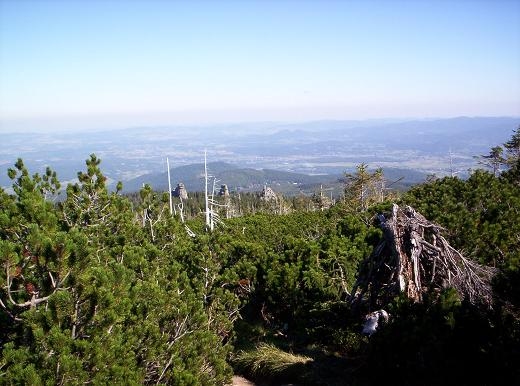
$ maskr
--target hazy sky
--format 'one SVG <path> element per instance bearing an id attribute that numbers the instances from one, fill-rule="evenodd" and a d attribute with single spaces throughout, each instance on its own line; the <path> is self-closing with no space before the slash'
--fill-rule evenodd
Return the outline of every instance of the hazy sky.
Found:
<path id="1" fill-rule="evenodd" d="M 51 127 L 73 128 L 188 122 L 404 117 L 441 117 L 465 115 L 520 115 L 520 0 L 352 1 L 160 1 L 0 0 L 0 129 L 43 129 Z"/>

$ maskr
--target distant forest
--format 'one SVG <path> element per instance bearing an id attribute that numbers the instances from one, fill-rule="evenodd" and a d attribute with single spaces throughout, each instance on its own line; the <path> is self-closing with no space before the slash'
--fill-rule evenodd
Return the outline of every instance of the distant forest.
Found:
<path id="1" fill-rule="evenodd" d="M 262 384 L 333 385 L 484 385 L 520 384 L 520 127 L 506 143 L 493 147 L 485 155 L 475 155 L 481 167 L 466 178 L 433 176 L 405 191 L 391 189 L 382 169 L 371 170 L 361 161 L 355 170 L 342 175 L 342 195 L 333 198 L 324 190 L 313 195 L 288 197 L 276 192 L 250 193 L 192 194 L 189 199 L 174 198 L 145 184 L 138 193 L 124 195 L 122 183 L 109 191 L 100 159 L 92 153 L 76 181 L 63 188 L 56 173 L 50 167 L 43 173 L 31 173 L 20 158 L 8 172 L 13 191 L 0 189 L 0 383 L 40 385 L 119 384 L 228 385 L 235 373 Z M 215 222 L 213 231 L 208 225 L 208 204 Z M 401 229 L 406 229 L 407 239 L 398 240 Z"/>

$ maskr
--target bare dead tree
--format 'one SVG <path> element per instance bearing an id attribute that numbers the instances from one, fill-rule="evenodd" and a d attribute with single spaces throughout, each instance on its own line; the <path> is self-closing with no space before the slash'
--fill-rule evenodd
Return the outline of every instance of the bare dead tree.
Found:
<path id="1" fill-rule="evenodd" d="M 442 234 L 445 229 L 429 221 L 409 206 L 402 208 L 394 204 L 391 217 L 387 218 L 383 214 L 378 215 L 383 234 L 383 238 L 370 255 L 362 264 L 358 273 L 358 278 L 351 293 L 350 300 L 353 305 L 367 302 L 370 309 L 379 308 L 387 304 L 396 296 L 402 293 L 414 301 L 421 302 L 428 291 L 452 287 L 458 292 L 459 296 L 473 304 L 484 304 L 490 307 L 492 299 L 491 280 L 496 271 L 492 268 L 479 265 L 475 262 L 466 258 L 449 244 Z"/>
<path id="2" fill-rule="evenodd" d="M 218 213 L 216 208 L 224 206 L 226 205 L 219 204 L 215 198 L 215 185 L 217 181 L 215 177 L 208 174 L 207 165 L 207 153 L 205 149 L 204 158 L 204 167 L 205 189 L 205 219 L 206 229 L 211 232 L 214 230 L 215 224 L 223 224 Z M 208 180 L 212 176 L 213 180 L 211 195 L 208 190 Z"/>
<path id="3" fill-rule="evenodd" d="M 172 192 L 171 183 L 170 168 L 169 161 L 168 157 L 166 158 L 167 164 L 167 171 L 168 183 L 169 203 L 170 216 L 176 214 L 176 211 L 172 201 Z"/>
<path id="4" fill-rule="evenodd" d="M 177 204 L 180 216 L 181 222 L 184 226 L 187 233 L 190 237 L 195 237 L 196 235 L 188 226 L 185 222 L 184 209 L 183 199 L 180 196 L 180 202 L 181 203 Z"/>
<path id="5" fill-rule="evenodd" d="M 204 167 L 205 189 L 205 220 L 206 228 L 212 231 L 210 219 L 209 199 L 208 196 L 208 182 L 207 161 L 207 152 L 205 149 L 204 156 Z"/>

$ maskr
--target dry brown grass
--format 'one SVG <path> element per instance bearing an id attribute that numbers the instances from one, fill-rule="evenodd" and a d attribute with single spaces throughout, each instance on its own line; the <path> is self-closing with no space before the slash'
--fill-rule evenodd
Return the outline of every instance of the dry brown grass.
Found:
<path id="1" fill-rule="evenodd" d="M 282 378 L 296 376 L 300 374 L 305 370 L 305 366 L 314 361 L 310 357 L 299 355 L 284 351 L 270 344 L 263 343 L 251 351 L 241 351 L 236 357 L 235 362 L 238 368 L 255 378 L 261 377 L 276 378 Z"/>

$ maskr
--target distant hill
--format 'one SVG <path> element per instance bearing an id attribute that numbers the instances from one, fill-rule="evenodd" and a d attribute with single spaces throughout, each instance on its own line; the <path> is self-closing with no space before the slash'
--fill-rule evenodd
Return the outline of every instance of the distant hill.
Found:
<path id="1" fill-rule="evenodd" d="M 300 185 L 314 186 L 321 183 L 332 184 L 337 182 L 341 175 L 310 175 L 285 171 L 264 169 L 258 170 L 250 168 L 239 168 L 238 166 L 222 162 L 213 162 L 208 164 L 208 173 L 216 178 L 218 187 L 222 184 L 227 184 L 230 190 L 253 191 L 261 190 L 264 184 L 277 187 L 279 191 L 285 192 L 290 191 L 297 192 Z M 182 182 L 188 191 L 204 191 L 204 165 L 202 164 L 193 164 L 170 169 L 172 184 L 173 189 L 177 183 Z M 147 174 L 130 180 L 124 183 L 124 192 L 130 192 L 138 190 L 145 184 L 149 184 L 156 190 L 168 190 L 167 172 Z"/>
<path id="2" fill-rule="evenodd" d="M 204 168 L 204 164 L 198 163 L 172 168 L 170 170 L 172 188 L 174 188 L 178 182 L 183 182 L 188 191 L 198 190 L 202 191 L 204 184 L 203 178 Z M 129 180 L 124 183 L 124 192 L 131 192 L 140 190 L 144 184 L 148 184 L 156 190 L 168 190 L 168 185 L 167 172 L 149 173 Z M 208 170 L 213 176 L 225 171 L 239 168 L 229 163 L 221 162 L 212 162 L 208 164 Z"/>
<path id="3" fill-rule="evenodd" d="M 336 196 L 341 192 L 343 181 L 344 173 L 315 175 L 268 169 L 241 168 L 232 164 L 221 162 L 208 163 L 208 173 L 216 178 L 216 186 L 218 187 L 222 184 L 226 184 L 231 191 L 248 191 L 252 192 L 259 191 L 266 185 L 272 187 L 275 191 L 290 195 L 301 194 L 310 194 L 319 191 L 321 184 L 325 188 L 333 191 Z M 188 192 L 204 191 L 204 165 L 200 163 L 183 166 L 170 169 L 173 190 L 179 182 L 183 182 Z M 148 174 L 135 178 L 124 183 L 124 192 L 131 192 L 138 191 L 145 184 L 149 184 L 156 191 L 167 191 L 168 187 L 167 172 Z M 384 171 L 389 183 L 402 179 L 392 187 L 398 189 L 404 189 L 415 183 L 424 181 L 426 174 L 417 171 L 404 169 L 389 168 Z M 209 182 L 213 184 L 213 179 Z"/>

